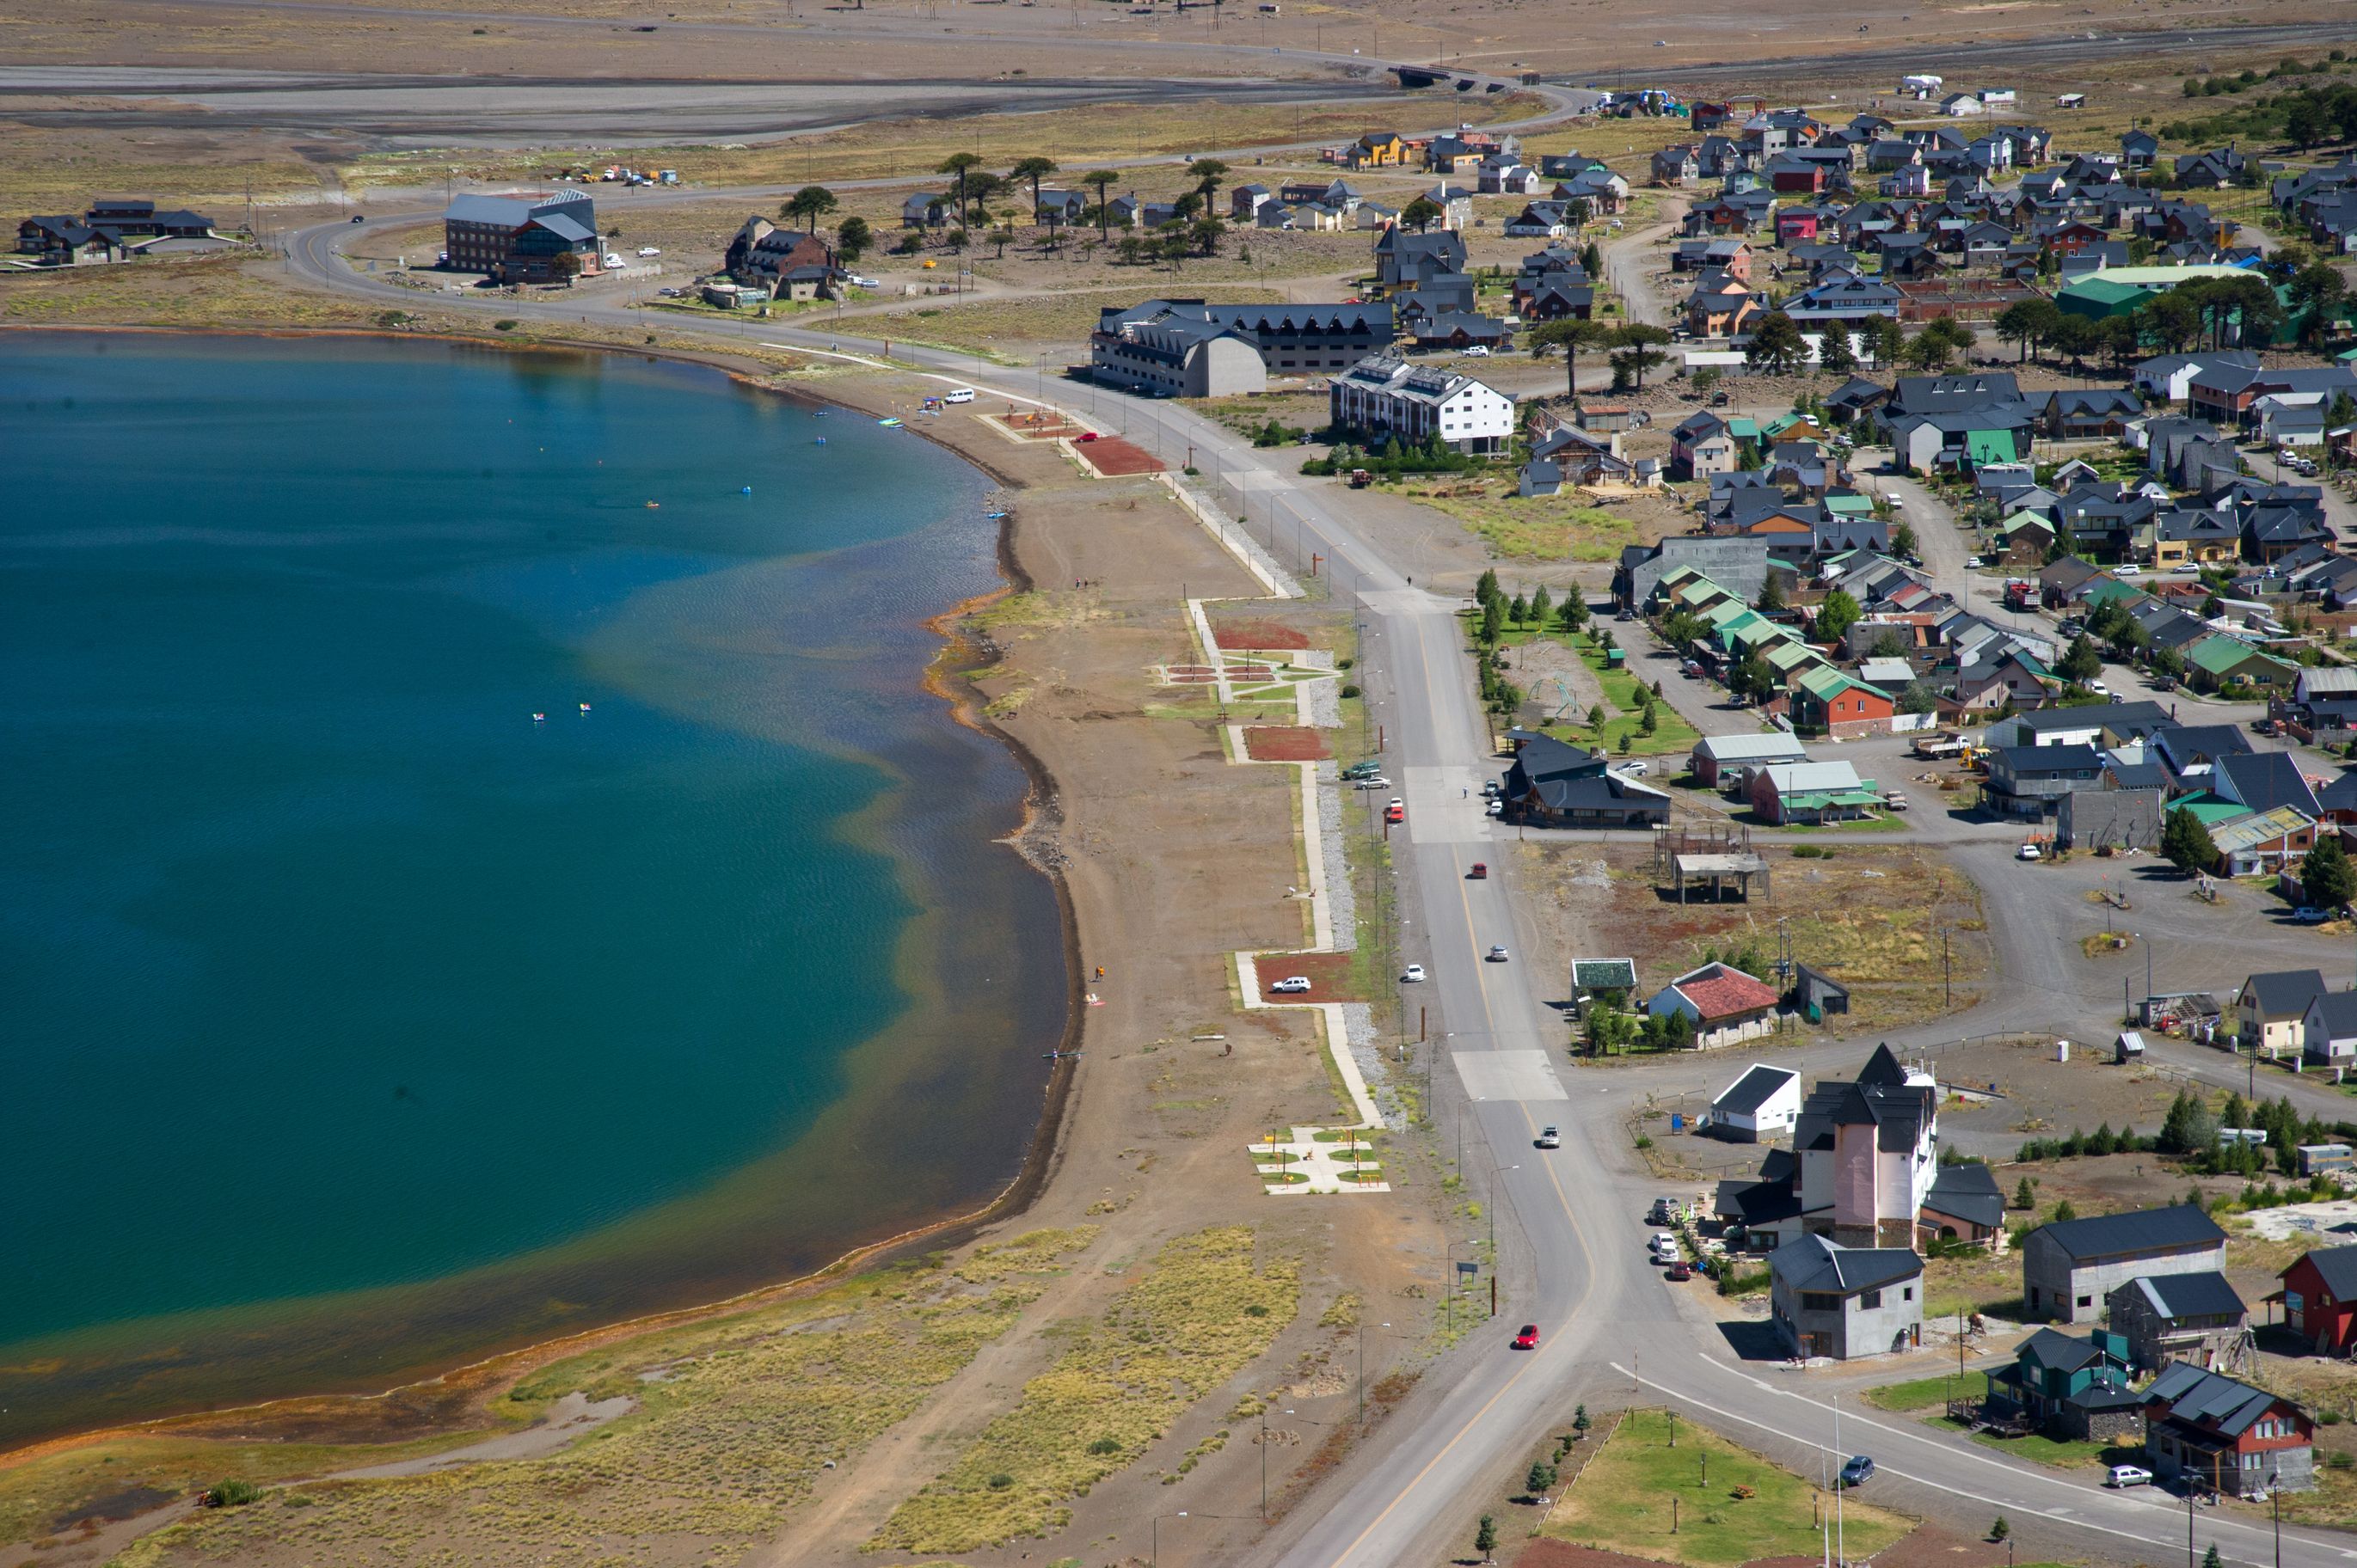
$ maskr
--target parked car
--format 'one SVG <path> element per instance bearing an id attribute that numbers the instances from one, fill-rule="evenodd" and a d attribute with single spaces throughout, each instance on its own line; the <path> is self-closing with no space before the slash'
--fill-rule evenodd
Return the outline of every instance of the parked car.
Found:
<path id="1" fill-rule="evenodd" d="M 1294 976 L 1281 979 L 1271 983 L 1268 987 L 1270 993 L 1290 994 L 1308 993 L 1312 988 L 1311 982 L 1307 977 Z"/>
<path id="2" fill-rule="evenodd" d="M 2333 918 L 2334 911 L 2329 908 L 2315 907 L 2304 907 L 2294 910 L 2294 918 L 2297 922 L 2305 925 L 2321 924 Z"/>
<path id="3" fill-rule="evenodd" d="M 355 214 L 350 218 L 350 221 L 354 224 L 358 224 L 365 222 L 365 215 L 361 214 Z"/>
<path id="4" fill-rule="evenodd" d="M 1910 809 L 1910 803 L 1907 796 L 1896 790 L 1890 790 L 1884 795 L 1883 803 L 1886 809 L 1892 811 L 1904 812 Z"/>
<path id="5" fill-rule="evenodd" d="M 1427 972 L 1422 964 L 1409 964 L 1403 972 L 1402 981 L 1408 983 L 1422 983 L 1427 979 Z"/>
<path id="6" fill-rule="evenodd" d="M 2016 852 L 2016 857 L 2018 861 L 2030 862 L 2040 861 L 2043 857 L 2040 846 L 2034 843 L 2023 843 Z"/>
<path id="7" fill-rule="evenodd" d="M 1675 1207 L 1672 1198 L 1662 1197 L 1655 1199 L 1648 1217 L 1648 1224 L 1659 1226 L 1668 1226 L 1674 1224 L 1676 1218 Z"/>
<path id="8" fill-rule="evenodd" d="M 1386 803 L 1390 809 L 1404 810 L 1405 806 L 1404 798 L 1394 797 Z"/>
<path id="9" fill-rule="evenodd" d="M 1391 780 L 1382 775 L 1378 774 L 1361 778 L 1354 780 L 1357 788 L 1362 790 L 1371 790 L 1394 787 Z"/>
<path id="10" fill-rule="evenodd" d="M 1693 1277 L 1693 1269 L 1683 1259 L 1670 1264 L 1663 1273 L 1663 1279 L 1673 1283 L 1688 1283 Z"/>
<path id="11" fill-rule="evenodd" d="M 1649 766 L 1645 761 L 1637 760 L 1617 764 L 1613 770 L 1628 777 L 1644 777 L 1649 769 Z"/>
<path id="12" fill-rule="evenodd" d="M 1561 1136 L 1557 1127 L 1551 1124 L 1543 1128 L 1535 1142 L 1535 1146 L 1542 1149 L 1559 1149 L 1561 1145 Z"/>
<path id="13" fill-rule="evenodd" d="M 1341 777 L 1351 779 L 1372 777 L 1382 772 L 1382 764 L 1373 760 L 1368 759 L 1351 764 L 1341 769 Z"/>
<path id="14" fill-rule="evenodd" d="M 1676 1261 L 1681 1255 L 1676 1240 L 1671 1235 L 1664 1233 L 1656 1233 L 1649 1240 L 1649 1250 L 1655 1262 L 1665 1262 Z"/>
<path id="15" fill-rule="evenodd" d="M 638 249 L 637 254 L 642 258 L 659 257 L 662 252 L 659 248 L 651 246 L 643 246 Z"/>
<path id="16" fill-rule="evenodd" d="M 1486 863 L 1475 862 L 1471 866 L 1468 879 L 1478 880 L 1488 879 L 1489 870 Z"/>
<path id="17" fill-rule="evenodd" d="M 1502 799 L 1493 798 L 1486 804 L 1485 814 L 1492 819 L 1501 817 L 1504 803 Z"/>
<path id="18" fill-rule="evenodd" d="M 1093 431 L 1084 431 L 1076 437 L 1077 442 L 1085 444 L 1096 442 L 1101 438 L 1100 433 Z"/>
<path id="19" fill-rule="evenodd" d="M 1840 1483 L 1844 1487 L 1858 1487 L 1872 1477 L 1875 1467 L 1874 1462 L 1869 1455 L 1855 1455 L 1844 1464 L 1840 1473 Z"/>
<path id="20" fill-rule="evenodd" d="M 1467 357 L 1482 358 L 1491 357 L 1491 350 L 1485 345 L 1475 344 L 1468 347 L 1462 352 Z"/>
<path id="21" fill-rule="evenodd" d="M 1534 1325 L 1525 1325 L 1518 1331 L 1512 1341 L 1512 1348 L 1519 1350 L 1533 1350 L 1538 1347 L 1541 1336 L 1538 1326 Z"/>
<path id="22" fill-rule="evenodd" d="M 857 274 L 849 274 L 845 281 L 852 286 L 874 290 L 881 286 L 877 279 Z"/>
<path id="23" fill-rule="evenodd" d="M 2096 695 L 2107 696 L 2111 693 L 2107 684 L 2099 678 L 2086 682 L 2086 690 Z"/>
<path id="24" fill-rule="evenodd" d="M 2123 1487 L 2152 1484 L 2154 1474 L 2145 1467 L 2130 1465 L 2120 1465 L 2109 1467 L 2104 1485 L 2111 1487 Z"/>
<path id="25" fill-rule="evenodd" d="M 1385 822 L 1391 824 L 1402 824 L 1405 820 L 1405 809 L 1402 805 L 1394 804 L 1386 809 L 1384 815 Z"/>
<path id="26" fill-rule="evenodd" d="M 1485 961 L 1491 962 L 1509 962 L 1510 956 L 1508 949 L 1502 945 L 1491 945 L 1485 953 Z"/>

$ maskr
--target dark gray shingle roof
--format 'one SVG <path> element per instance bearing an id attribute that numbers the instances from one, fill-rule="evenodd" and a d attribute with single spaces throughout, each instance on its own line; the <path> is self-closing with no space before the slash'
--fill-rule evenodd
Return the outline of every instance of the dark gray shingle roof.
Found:
<path id="1" fill-rule="evenodd" d="M 2033 1234 L 2044 1236 L 2072 1260 L 2083 1262 L 2136 1252 L 2204 1248 L 2223 1242 L 2223 1233 L 2203 1210 L 2186 1205 L 2050 1222 Z"/>

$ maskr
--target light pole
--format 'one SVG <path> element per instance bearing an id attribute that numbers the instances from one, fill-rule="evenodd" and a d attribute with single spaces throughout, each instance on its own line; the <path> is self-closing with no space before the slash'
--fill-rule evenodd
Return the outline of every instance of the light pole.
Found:
<path id="1" fill-rule="evenodd" d="M 2270 1469 L 2267 1481 L 2273 1515 L 2274 1555 L 2275 1568 L 2281 1568 L 2282 1560 L 2281 1552 L 2279 1470 Z"/>

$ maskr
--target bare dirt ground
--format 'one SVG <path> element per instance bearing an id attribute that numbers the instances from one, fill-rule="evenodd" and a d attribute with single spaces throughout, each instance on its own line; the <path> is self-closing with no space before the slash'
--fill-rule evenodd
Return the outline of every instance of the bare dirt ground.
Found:
<path id="1" fill-rule="evenodd" d="M 1755 891 L 1751 902 L 1680 902 L 1652 881 L 1650 848 L 1630 844 L 1525 843 L 1519 847 L 1544 946 L 1537 960 L 1566 974 L 1573 958 L 1634 957 L 1643 993 L 1702 961 L 1706 951 L 1749 957 L 1754 966 L 1777 957 L 1779 925 L 1789 934 L 1794 959 L 1832 974 L 1852 988 L 1852 1014 L 1831 1021 L 1839 1035 L 1854 1037 L 1947 1011 L 1948 985 L 1956 1008 L 1969 1006 L 1985 983 L 1988 949 L 1973 886 L 1932 851 L 1913 845 L 1871 846 L 1844 842 L 1829 858 L 1794 858 L 1792 848 L 1764 846 L 1773 893 Z"/>

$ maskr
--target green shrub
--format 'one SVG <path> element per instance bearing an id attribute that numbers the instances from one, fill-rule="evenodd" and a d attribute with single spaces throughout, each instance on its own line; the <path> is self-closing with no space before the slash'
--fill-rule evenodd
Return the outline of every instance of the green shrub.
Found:
<path id="1" fill-rule="evenodd" d="M 262 1487 L 243 1479 L 231 1478 L 217 1483 L 204 1493 L 199 1499 L 202 1506 L 218 1509 L 242 1507 L 257 1501 L 263 1495 Z"/>
<path id="2" fill-rule="evenodd" d="M 520 324 L 515 318 L 500 319 L 494 323 L 495 330 L 506 332 L 514 330 Z M 653 340 L 651 337 L 649 342 Z"/>

